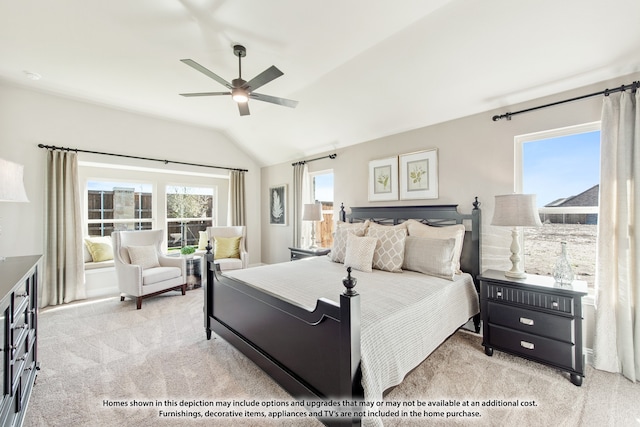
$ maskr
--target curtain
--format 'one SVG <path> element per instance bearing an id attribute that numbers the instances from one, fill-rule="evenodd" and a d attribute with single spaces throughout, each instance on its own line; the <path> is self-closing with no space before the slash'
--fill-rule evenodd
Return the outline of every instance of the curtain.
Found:
<path id="1" fill-rule="evenodd" d="M 229 225 L 235 226 L 238 225 L 246 225 L 246 215 L 245 192 L 245 172 L 233 170 L 229 174 L 230 178 L 229 197 Z"/>
<path id="2" fill-rule="evenodd" d="M 79 188 L 78 175 L 77 153 L 73 152 L 49 150 L 47 163 L 45 245 L 45 277 L 40 306 L 57 305 L 86 298 L 85 286 L 84 282 L 82 225 L 83 221 L 81 209 L 81 196 Z"/>
<path id="3" fill-rule="evenodd" d="M 293 212 L 292 216 L 293 234 L 293 246 L 299 248 L 306 244 L 304 243 L 310 241 L 310 231 L 309 224 L 304 224 L 302 220 L 303 210 L 304 203 L 310 203 L 309 186 L 309 177 L 307 164 L 301 163 L 295 163 L 293 173 Z"/>
<path id="4" fill-rule="evenodd" d="M 640 255 L 640 184 L 640 113 L 637 107 L 640 93 L 619 92 L 605 97 L 602 111 L 600 209 L 598 225 L 598 239 L 596 277 L 596 304 L 594 350 L 594 364 L 596 368 L 612 372 L 619 372 L 632 381 L 640 380 L 640 263 L 638 259 Z"/>

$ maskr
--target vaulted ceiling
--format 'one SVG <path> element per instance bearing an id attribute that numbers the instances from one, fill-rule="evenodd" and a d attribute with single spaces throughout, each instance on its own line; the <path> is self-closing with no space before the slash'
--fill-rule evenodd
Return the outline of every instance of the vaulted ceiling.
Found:
<path id="1" fill-rule="evenodd" d="M 322 152 L 564 91 L 618 76 L 640 71 L 640 0 L 308 0 L 115 0 L 1 1 L 0 5 L 0 80 L 100 104 L 220 130 L 263 166 L 302 158 Z M 257 92 L 300 101 L 295 109 L 253 100 L 249 101 L 250 115 L 242 116 L 229 96 L 184 98 L 178 93 L 226 91 L 226 87 L 179 61 L 188 57 L 230 82 L 238 76 L 238 61 L 231 46 L 244 44 L 248 54 L 242 61 L 242 78 L 249 80 L 273 64 L 285 74 L 260 88 Z M 29 80 L 27 72 L 40 74 L 40 80 Z"/>

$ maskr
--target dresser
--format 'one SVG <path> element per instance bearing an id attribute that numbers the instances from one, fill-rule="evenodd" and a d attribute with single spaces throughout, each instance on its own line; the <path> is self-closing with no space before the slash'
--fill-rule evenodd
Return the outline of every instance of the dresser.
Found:
<path id="1" fill-rule="evenodd" d="M 301 248 L 289 247 L 290 253 L 290 260 L 293 261 L 316 256 L 323 256 L 328 254 L 331 250 L 330 248 L 326 248 L 306 249 Z"/>
<path id="2" fill-rule="evenodd" d="M 0 262 L 0 320 L 2 327 L 0 332 L 2 345 L 1 351 L 2 391 L 0 407 L 0 426 L 21 426 L 39 367 L 37 356 L 37 298 L 38 284 L 41 266 L 41 256 L 32 256 L 10 257 Z"/>
<path id="3" fill-rule="evenodd" d="M 585 364 L 582 345 L 582 297 L 587 294 L 587 282 L 575 280 L 571 285 L 563 286 L 556 284 L 553 278 L 545 276 L 529 275 L 523 279 L 512 279 L 505 277 L 503 271 L 487 270 L 479 277 L 480 283 L 481 311 L 483 330 L 483 345 L 488 356 L 492 356 L 495 349 L 519 356 L 548 365 L 569 373 L 571 382 L 579 387 L 583 382 Z"/>

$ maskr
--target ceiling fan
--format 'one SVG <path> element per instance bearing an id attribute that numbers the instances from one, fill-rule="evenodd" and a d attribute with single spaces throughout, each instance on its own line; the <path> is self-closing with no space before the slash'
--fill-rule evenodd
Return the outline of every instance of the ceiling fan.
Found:
<path id="1" fill-rule="evenodd" d="M 291 100 L 262 94 L 253 91 L 284 74 L 275 66 L 270 67 L 249 81 L 243 80 L 241 74 L 241 59 L 246 56 L 246 50 L 244 46 L 240 45 L 234 45 L 233 51 L 239 62 L 239 76 L 230 83 L 196 62 L 190 59 L 182 59 L 181 62 L 208 76 L 228 88 L 231 92 L 217 92 L 183 93 L 179 95 L 189 97 L 231 95 L 233 100 L 237 103 L 240 115 L 242 116 L 249 115 L 248 100 L 253 99 L 289 107 L 294 109 L 299 102 Z"/>

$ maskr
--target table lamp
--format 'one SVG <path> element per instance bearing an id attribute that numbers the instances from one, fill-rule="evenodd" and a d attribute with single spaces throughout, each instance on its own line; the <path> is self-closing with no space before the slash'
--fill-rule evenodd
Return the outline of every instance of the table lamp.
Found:
<path id="1" fill-rule="evenodd" d="M 504 273 L 506 277 L 519 279 L 527 277 L 520 264 L 521 259 L 520 254 L 519 235 L 519 231 L 518 227 L 525 227 L 542 226 L 536 206 L 536 194 L 510 194 L 508 195 L 495 195 L 495 201 L 494 214 L 491 225 L 512 227 L 512 233 L 511 256 L 512 268 Z"/>
<path id="2" fill-rule="evenodd" d="M 319 203 L 314 203 L 310 204 L 304 204 L 303 209 L 303 221 L 312 221 L 311 236 L 311 244 L 308 249 L 316 249 L 317 247 L 315 239 L 315 221 L 322 221 L 322 205 Z"/>
<path id="3" fill-rule="evenodd" d="M 29 202 L 24 186 L 23 177 L 23 166 L 0 158 L 0 202 Z M 0 262 L 6 258 L 0 255 Z"/>

